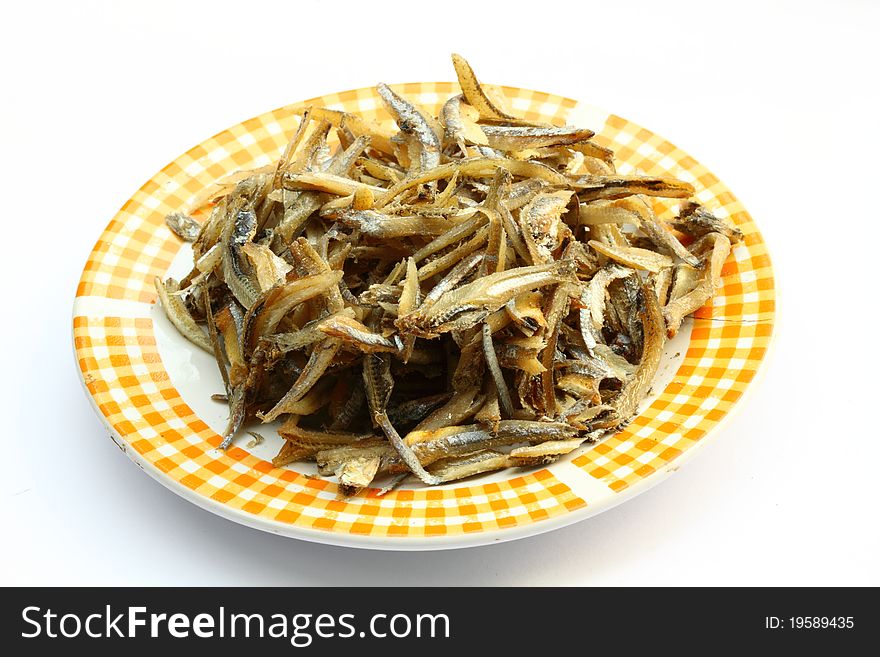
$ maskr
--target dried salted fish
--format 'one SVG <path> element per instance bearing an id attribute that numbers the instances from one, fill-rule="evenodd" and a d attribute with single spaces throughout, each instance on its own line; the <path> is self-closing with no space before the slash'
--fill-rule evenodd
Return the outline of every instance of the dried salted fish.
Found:
<path id="1" fill-rule="evenodd" d="M 596 143 L 589 127 L 545 124 L 516 116 L 495 87 L 481 84 L 465 59 L 452 55 L 461 92 L 446 100 L 436 117 L 383 83 L 376 89 L 396 128 L 335 109 L 308 107 L 296 111 L 299 121 L 277 163 L 225 177 L 198 198 L 213 201 L 207 220 L 200 224 L 184 209 L 167 217 L 169 229 L 193 246 L 194 267 L 180 282 L 156 280 L 157 295 L 172 324 L 191 342 L 215 356 L 226 390 L 213 398 L 229 403 L 229 418 L 220 443 L 224 449 L 256 419 L 281 422 L 282 447 L 272 461 L 277 468 L 301 460 L 314 460 L 321 475 L 336 477 L 343 496 L 369 488 L 381 495 L 412 475 L 431 486 L 500 469 L 547 464 L 627 424 L 650 389 L 667 339 L 676 333 L 684 317 L 708 302 L 721 282 L 721 268 L 742 234 L 734 225 L 691 200 L 695 188 L 672 177 L 616 174 L 612 151 Z M 683 199 L 676 220 L 664 222 L 668 208 L 655 198 Z"/>
<path id="2" fill-rule="evenodd" d="M 723 234 L 733 245 L 742 240 L 743 236 L 742 232 L 730 223 L 716 217 L 705 208 L 691 201 L 687 201 L 681 205 L 679 218 L 671 224 L 674 228 L 693 237 L 700 237 L 713 232 Z"/>
<path id="3" fill-rule="evenodd" d="M 474 325 L 481 321 L 491 312 L 497 310 L 521 293 L 572 280 L 574 272 L 574 262 L 563 260 L 544 265 L 517 268 L 489 275 L 459 288 L 443 296 L 427 310 L 420 309 L 397 320 L 396 324 L 401 330 L 425 337 L 432 337 L 456 328 Z"/>
<path id="4" fill-rule="evenodd" d="M 498 150 L 517 151 L 554 146 L 563 146 L 587 141 L 595 134 L 592 130 L 570 126 L 560 128 L 555 126 L 547 127 L 527 127 L 489 125 L 481 127 L 489 146 Z"/>
<path id="5" fill-rule="evenodd" d="M 207 334 L 203 331 L 187 309 L 185 304 L 179 297 L 173 294 L 179 290 L 178 284 L 171 279 L 164 283 L 161 278 L 155 277 L 154 283 L 159 299 L 168 318 L 183 336 L 191 342 L 208 352 L 213 354 L 213 347 Z"/>
<path id="6" fill-rule="evenodd" d="M 711 241 L 712 246 L 707 255 L 707 262 L 703 263 L 700 275 L 693 288 L 685 292 L 681 289 L 673 291 L 680 296 L 673 298 L 663 311 L 669 337 L 673 337 L 677 332 L 684 317 L 692 313 L 701 307 L 712 298 L 715 289 L 721 285 L 721 269 L 731 250 L 731 243 L 726 235 L 719 233 L 709 233 L 702 239 Z"/>
<path id="7" fill-rule="evenodd" d="M 378 94 L 394 117 L 401 131 L 416 142 L 419 148 L 418 171 L 427 171 L 436 167 L 440 162 L 441 141 L 431 119 L 412 104 L 402 98 L 382 82 L 377 87 Z"/>
<path id="8" fill-rule="evenodd" d="M 448 140 L 454 142 L 463 154 L 467 153 L 466 144 L 488 145 L 489 143 L 486 135 L 477 123 L 479 112 L 465 103 L 462 95 L 452 97 L 445 103 L 441 112 L 440 120 L 445 129 L 445 135 Z"/>
<path id="9" fill-rule="evenodd" d="M 173 213 L 166 216 L 166 224 L 172 232 L 182 240 L 186 242 L 193 242 L 197 239 L 201 229 L 201 224 L 193 218 L 188 215 L 181 213 Z"/>

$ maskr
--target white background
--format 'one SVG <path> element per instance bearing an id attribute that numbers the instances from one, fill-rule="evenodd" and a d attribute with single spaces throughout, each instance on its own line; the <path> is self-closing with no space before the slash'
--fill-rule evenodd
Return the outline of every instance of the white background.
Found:
<path id="1" fill-rule="evenodd" d="M 0 464 L 0 584 L 10 584 L 561 585 L 880 584 L 880 540 L 877 483 L 880 471 L 877 389 L 878 120 L 879 2 L 782 3 L 580 2 L 427 3 L 365 2 L 157 2 L 152 2 L 7 3 L 0 49 L 0 171 L 2 183 L 2 441 Z M 449 51 L 465 54 L 485 81 L 544 90 L 600 105 L 656 131 L 693 155 L 729 185 L 753 215 L 769 244 L 778 279 L 780 314 L 772 358 L 759 385 L 737 415 L 697 457 L 660 486 L 602 515 L 549 534 L 505 544 L 440 553 L 380 553 L 310 544 L 250 530 L 200 510 L 148 478 L 113 445 L 81 392 L 71 351 L 70 307 L 83 263 L 106 223 L 143 182 L 181 152 L 234 123 L 296 100 L 376 83 L 452 79 Z"/>

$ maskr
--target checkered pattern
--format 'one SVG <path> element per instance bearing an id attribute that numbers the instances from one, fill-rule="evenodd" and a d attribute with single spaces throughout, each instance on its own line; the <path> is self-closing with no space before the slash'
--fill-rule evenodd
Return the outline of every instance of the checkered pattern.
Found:
<path id="1" fill-rule="evenodd" d="M 426 537 L 485 533 L 565 516 L 589 505 L 603 505 L 618 492 L 658 471 L 701 439 L 730 410 L 754 375 L 769 343 L 774 311 L 772 271 L 761 236 L 741 205 L 717 179 L 683 152 L 649 132 L 613 115 L 603 125 L 587 125 L 599 133 L 597 140 L 617 151 L 621 171 L 668 172 L 695 184 L 700 199 L 721 216 L 729 216 L 746 234 L 745 244 L 736 248 L 724 271 L 724 287 L 711 305 L 699 310 L 685 362 L 662 395 L 624 431 L 576 456 L 564 474 L 555 464 L 535 472 L 511 471 L 506 481 L 393 492 L 378 499 L 373 493 L 343 500 L 334 482 L 305 476 L 288 467 L 279 469 L 236 446 L 223 453 L 217 449 L 220 439 L 194 412 L 171 384 L 156 346 L 151 319 L 140 316 L 94 316 L 94 309 L 74 318 L 75 347 L 83 379 L 103 418 L 129 449 L 168 480 L 192 490 L 211 504 L 252 515 L 278 525 L 340 534 L 385 537 Z M 372 88 L 328 95 L 269 112 L 219 134 L 182 155 L 157 174 L 126 203 L 101 236 L 83 272 L 77 297 L 154 303 L 153 276 L 164 275 L 181 246 L 164 225 L 164 215 L 190 205 L 212 182 L 234 171 L 266 165 L 277 157 L 297 123 L 296 110 L 312 104 L 347 110 L 391 124 Z M 564 124 L 578 103 L 549 94 L 503 87 L 513 110 L 529 119 Z M 416 83 L 396 86 L 398 91 L 434 112 L 458 87 L 451 83 Z M 573 473 L 608 485 L 576 486 L 578 494 L 567 485 Z M 668 215 L 675 208 L 659 205 L 657 211 Z"/>
<path id="2" fill-rule="evenodd" d="M 165 476 L 218 503 L 280 523 L 321 530 L 378 536 L 436 536 L 477 532 L 513 527 L 564 514 L 585 504 L 547 470 L 517 476 L 503 482 L 443 489 L 397 490 L 379 498 L 374 495 L 343 499 L 335 482 L 308 477 L 289 469 L 279 469 L 238 447 L 219 451 L 220 438 L 194 413 L 171 384 L 158 351 L 150 318 L 89 318 L 80 316 L 74 319 L 74 341 L 83 378 L 103 417 L 125 441 L 125 449 L 132 449 Z"/>

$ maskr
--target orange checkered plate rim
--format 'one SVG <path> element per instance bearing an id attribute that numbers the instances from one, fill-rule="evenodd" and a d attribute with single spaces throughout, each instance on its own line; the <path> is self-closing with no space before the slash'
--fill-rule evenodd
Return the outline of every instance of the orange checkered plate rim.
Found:
<path id="1" fill-rule="evenodd" d="M 154 276 L 181 276 L 189 270 L 190 252 L 164 225 L 165 215 L 188 205 L 214 181 L 234 171 L 264 166 L 277 158 L 299 121 L 296 110 L 313 104 L 342 109 L 390 123 L 373 88 L 330 94 L 268 112 L 224 131 L 182 154 L 145 183 L 120 210 L 99 238 L 84 268 L 74 303 L 73 334 L 76 359 L 88 397 L 118 446 L 147 473 L 187 500 L 231 520 L 273 533 L 325 543 L 381 549 L 437 549 L 477 545 L 524 537 L 557 528 L 599 513 L 657 484 L 699 450 L 742 399 L 766 358 L 775 319 L 775 295 L 772 268 L 761 233 L 738 200 L 715 176 L 680 149 L 640 126 L 590 105 L 543 92 L 502 87 L 512 109 L 529 119 L 584 126 L 597 132 L 596 141 L 615 150 L 621 173 L 671 174 L 695 185 L 697 199 L 716 213 L 733 221 L 746 235 L 723 269 L 723 285 L 711 303 L 695 313 L 667 348 L 651 396 L 641 404 L 639 414 L 624 430 L 595 445 L 589 445 L 546 467 L 506 471 L 434 488 L 415 485 L 378 497 L 373 489 L 349 499 L 341 498 L 335 481 L 313 477 L 314 467 L 303 463 L 275 469 L 270 461 L 281 440 L 270 430 L 263 445 L 248 444 L 246 436 L 225 452 L 218 450 L 226 409 L 209 398 L 223 388 L 214 361 L 178 336 L 155 303 Z M 395 89 L 434 112 L 459 88 L 451 82 L 396 84 Z M 656 211 L 669 217 L 676 207 L 657 202 Z"/>

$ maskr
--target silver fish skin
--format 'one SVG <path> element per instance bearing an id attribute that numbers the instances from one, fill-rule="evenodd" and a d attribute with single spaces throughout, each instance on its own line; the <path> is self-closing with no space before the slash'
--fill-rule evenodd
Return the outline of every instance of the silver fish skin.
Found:
<path id="1" fill-rule="evenodd" d="M 560 127 L 533 127 L 486 125 L 481 127 L 487 138 L 490 147 L 503 150 L 523 150 L 531 148 L 539 148 L 551 146 L 561 146 L 586 141 L 594 135 L 593 131 L 572 126 Z"/>
<path id="2" fill-rule="evenodd" d="M 744 233 L 728 222 L 715 216 L 705 208 L 693 202 L 688 201 L 682 204 L 679 217 L 676 221 L 671 222 L 672 226 L 678 230 L 697 238 L 702 237 L 713 232 L 719 233 L 727 237 L 731 244 L 735 244 L 742 240 Z"/>
<path id="3" fill-rule="evenodd" d="M 444 295 L 432 306 L 422 313 L 420 309 L 396 320 L 403 329 L 420 332 L 427 337 L 443 329 L 457 328 L 451 324 L 457 317 L 465 315 L 476 323 L 489 313 L 499 309 L 520 293 L 573 279 L 575 268 L 573 261 L 561 260 L 549 264 L 517 268 L 485 276 Z"/>
<path id="4" fill-rule="evenodd" d="M 172 213 L 166 216 L 166 224 L 171 231 L 182 240 L 186 242 L 193 242 L 197 239 L 202 227 L 200 223 L 188 215 L 181 213 Z"/>
<path id="5" fill-rule="evenodd" d="M 399 128 L 405 134 L 417 140 L 421 147 L 419 158 L 421 171 L 426 171 L 439 165 L 440 161 L 441 141 L 431 124 L 423 114 L 410 103 L 398 95 L 385 84 L 381 82 L 376 88 L 385 105 L 395 118 Z"/>
<path id="6" fill-rule="evenodd" d="M 445 129 L 447 139 L 456 143 L 463 154 L 466 154 L 465 127 L 460 114 L 460 106 L 464 96 L 459 95 L 451 97 L 444 105 L 441 112 L 442 123 Z"/>
<path id="7" fill-rule="evenodd" d="M 230 290 L 242 306 L 249 308 L 254 304 L 260 293 L 248 274 L 242 266 L 243 259 L 241 249 L 244 244 L 252 240 L 255 234 L 257 221 L 255 213 L 249 210 L 239 210 L 234 219 L 222 253 L 222 267 L 225 281 Z"/>
<path id="8" fill-rule="evenodd" d="M 209 353 L 213 353 L 212 345 L 209 338 L 198 325 L 186 309 L 186 305 L 180 297 L 174 294 L 178 289 L 177 283 L 170 279 L 167 283 L 162 281 L 160 277 L 155 277 L 154 283 L 160 301 L 167 316 L 181 334 L 191 342 Z"/>

